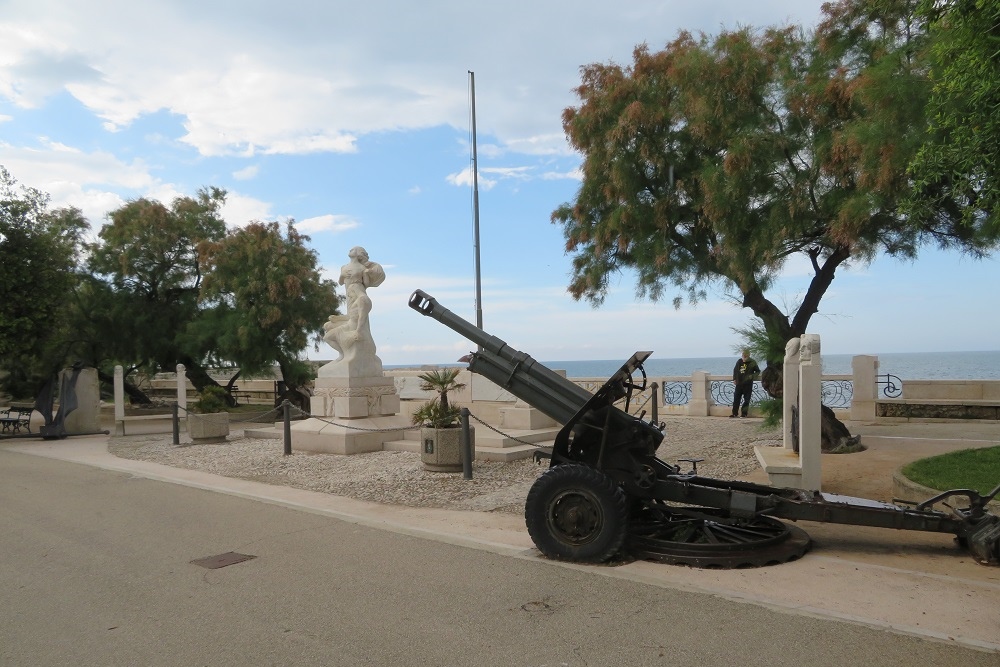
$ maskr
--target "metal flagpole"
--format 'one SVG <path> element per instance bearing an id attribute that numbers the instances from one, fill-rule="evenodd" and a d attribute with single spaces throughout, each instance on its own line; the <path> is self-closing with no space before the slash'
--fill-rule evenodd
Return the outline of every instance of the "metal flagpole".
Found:
<path id="1" fill-rule="evenodd" d="M 472 131 L 472 164 L 473 186 L 474 230 L 474 246 L 475 286 L 476 294 L 475 299 L 476 323 L 479 328 L 483 329 L 480 253 L 479 212 L 478 187 L 478 168 L 476 134 L 475 89 L 474 72 L 469 71 L 470 79 Z"/>

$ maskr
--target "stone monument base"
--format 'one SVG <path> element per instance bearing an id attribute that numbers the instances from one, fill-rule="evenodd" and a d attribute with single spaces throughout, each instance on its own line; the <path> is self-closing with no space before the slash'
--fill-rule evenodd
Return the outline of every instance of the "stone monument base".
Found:
<path id="1" fill-rule="evenodd" d="M 400 400 L 392 378 L 377 376 L 373 377 L 348 378 L 320 377 L 316 379 L 310 409 L 312 415 L 330 416 L 342 419 L 355 419 L 369 417 L 385 417 L 397 414 L 400 409 Z"/>
<path id="2" fill-rule="evenodd" d="M 402 439 L 404 431 L 412 427 L 410 419 L 399 415 L 349 419 L 330 417 L 322 419 L 313 418 L 291 425 L 292 447 L 295 451 L 349 455 L 378 451 L 384 450 L 384 442 Z"/>

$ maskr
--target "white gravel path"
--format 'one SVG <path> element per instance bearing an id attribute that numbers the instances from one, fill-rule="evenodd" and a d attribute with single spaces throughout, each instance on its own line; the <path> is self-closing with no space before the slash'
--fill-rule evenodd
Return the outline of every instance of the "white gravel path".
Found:
<path id="1" fill-rule="evenodd" d="M 546 468 L 529 459 L 512 462 L 474 461 L 472 480 L 465 480 L 461 473 L 434 473 L 425 471 L 417 453 L 385 451 L 349 456 L 295 452 L 286 457 L 280 440 L 246 438 L 241 431 L 234 431 L 225 443 L 204 445 L 184 444 L 172 446 L 170 433 L 111 438 L 108 451 L 119 457 L 153 462 L 175 467 L 200 470 L 224 476 L 294 487 L 391 505 L 521 513 L 529 486 Z M 739 479 L 759 467 L 752 448 L 756 445 L 781 445 L 778 429 L 762 429 L 760 419 L 666 417 L 666 437 L 657 454 L 661 459 L 673 463 L 682 458 L 700 458 L 705 460 L 697 466 L 699 474 L 724 479 Z"/>

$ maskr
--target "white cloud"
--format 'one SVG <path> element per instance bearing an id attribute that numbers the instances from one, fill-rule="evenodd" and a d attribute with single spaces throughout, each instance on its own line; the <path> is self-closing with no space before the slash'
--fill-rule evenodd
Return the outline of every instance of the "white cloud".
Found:
<path id="1" fill-rule="evenodd" d="M 231 191 L 227 192 L 226 201 L 221 210 L 223 219 L 231 226 L 242 227 L 251 222 L 268 220 L 273 218 L 270 204 L 249 196 Z"/>
<path id="2" fill-rule="evenodd" d="M 305 219 L 297 222 L 295 226 L 301 232 L 308 234 L 320 232 L 328 232 L 337 233 L 358 228 L 360 223 L 346 215 L 340 215 L 326 214 L 326 215 Z"/>
<path id="3" fill-rule="evenodd" d="M 582 169 L 577 168 L 567 172 L 556 172 L 550 171 L 542 174 L 542 179 L 547 180 L 568 180 L 583 181 L 583 174 Z"/>
<path id="4" fill-rule="evenodd" d="M 496 186 L 500 181 L 508 180 L 521 181 L 530 180 L 534 167 L 526 166 L 518 167 L 496 167 L 480 168 L 479 173 L 478 184 L 481 190 L 489 190 Z M 473 185 L 472 165 L 460 172 L 447 175 L 445 180 L 452 185 L 463 187 L 469 187 Z"/>
<path id="5" fill-rule="evenodd" d="M 446 180 L 449 184 L 462 187 L 473 187 L 473 171 L 471 165 L 463 170 L 446 176 Z M 478 187 L 483 190 L 487 191 L 491 189 L 498 183 L 498 179 L 491 179 L 483 175 L 483 170 L 480 170 L 478 181 Z"/>
<path id="6" fill-rule="evenodd" d="M 232 175 L 234 179 L 242 181 L 255 179 L 259 172 L 259 166 L 255 165 L 250 165 L 242 169 L 235 171 Z"/>
<path id="7" fill-rule="evenodd" d="M 533 167 L 523 166 L 521 167 L 489 167 L 480 169 L 480 175 L 485 174 L 496 175 L 502 180 L 528 180 Z"/>
<path id="8" fill-rule="evenodd" d="M 290 0 L 278 11 L 262 1 L 197 3 L 186 0 L 148 0 L 140 5 L 101 0 L 81 4 L 60 0 L 7 0 L 0 28 L 0 94 L 25 107 L 61 91 L 69 91 L 114 129 L 156 110 L 166 110 L 184 119 L 185 140 L 203 156 L 355 151 L 359 135 L 445 125 L 469 127 L 468 69 L 476 72 L 478 134 L 498 137 L 502 150 L 534 155 L 569 154 L 560 123 L 561 110 L 573 103 L 580 65 L 611 60 L 627 65 L 636 44 L 648 42 L 654 49 L 672 39 L 680 28 L 715 31 L 722 25 L 762 25 L 800 16 L 814 23 L 820 3 L 788 0 L 752 3 L 723 0 L 708 4 L 664 3 L 660 0 L 636 0 L 625 12 L 600 0 L 580 0 L 568 14 L 560 5 L 514 0 L 500 7 L 439 0 L 417 3 L 320 3 Z M 565 38 L 553 38 L 553 24 Z"/>
<path id="9" fill-rule="evenodd" d="M 0 142 L 0 153 L 5 167 L 22 183 L 27 184 L 49 194 L 53 208 L 72 206 L 80 209 L 91 223 L 99 226 L 105 214 L 124 203 L 124 199 L 114 192 L 123 190 L 141 197 L 158 187 L 157 181 L 151 176 L 145 163 L 137 159 L 130 163 L 125 163 L 109 153 L 102 151 L 88 153 L 42 139 L 37 147 L 19 147 Z"/>

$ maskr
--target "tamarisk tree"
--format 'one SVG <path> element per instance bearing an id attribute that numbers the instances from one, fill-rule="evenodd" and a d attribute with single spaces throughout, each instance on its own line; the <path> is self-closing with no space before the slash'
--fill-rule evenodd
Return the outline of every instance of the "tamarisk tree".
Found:
<path id="1" fill-rule="evenodd" d="M 571 145 L 583 155 L 582 183 L 575 199 L 552 213 L 553 222 L 562 226 L 572 260 L 571 295 L 601 304 L 611 276 L 627 268 L 636 275 L 638 296 L 658 300 L 674 290 L 674 307 L 703 300 L 709 288 L 722 288 L 757 317 L 769 343 L 763 383 L 772 396 L 781 396 L 780 367 L 785 342 L 804 333 L 840 267 L 850 262 L 869 262 L 881 253 L 913 258 L 922 244 L 935 241 L 981 254 L 997 241 L 972 232 L 946 210 L 915 224 L 900 212 L 900 201 L 908 189 L 906 170 L 921 143 L 928 84 L 921 55 L 926 49 L 927 34 L 911 0 L 846 0 L 824 6 L 824 20 L 813 33 L 791 26 L 724 31 L 715 36 L 682 33 L 660 52 L 637 46 L 631 65 L 593 64 L 583 67 L 578 106 L 564 110 L 563 126 Z M 812 269 L 798 305 L 785 310 L 767 296 L 789 258 L 806 257 Z M 836 447 L 849 434 L 829 410 L 824 425 L 824 447 Z"/>
<path id="2" fill-rule="evenodd" d="M 299 233 L 290 221 L 283 232 L 278 222 L 252 222 L 243 228 L 234 230 L 218 241 L 202 243 L 199 249 L 201 270 L 206 277 L 201 290 L 201 300 L 212 305 L 197 330 L 210 339 L 215 354 L 239 366 L 240 372 L 250 375 L 268 370 L 277 363 L 286 386 L 286 397 L 301 407 L 308 407 L 306 397 L 299 389 L 312 375 L 310 369 L 298 356 L 310 342 L 321 340 L 324 323 L 329 315 L 337 313 L 338 304 L 334 282 L 320 276 L 317 253 L 306 246 L 310 238 Z"/>

